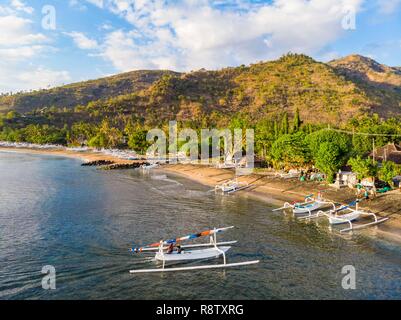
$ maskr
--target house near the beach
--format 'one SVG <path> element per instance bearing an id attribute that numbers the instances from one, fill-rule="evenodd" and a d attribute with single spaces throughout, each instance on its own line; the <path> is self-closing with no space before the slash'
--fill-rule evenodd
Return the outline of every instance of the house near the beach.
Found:
<path id="1" fill-rule="evenodd" d="M 342 188 L 343 187 L 348 187 L 352 188 L 358 183 L 357 174 L 353 172 L 351 167 L 349 166 L 343 166 L 338 172 L 336 175 L 336 179 L 333 185 L 332 186 L 338 189 Z"/>
<path id="2" fill-rule="evenodd" d="M 401 164 L 401 146 L 394 143 L 391 143 L 387 145 L 376 149 L 372 151 L 369 155 L 369 157 L 374 159 L 379 162 L 387 161 L 391 161 L 397 164 Z"/>

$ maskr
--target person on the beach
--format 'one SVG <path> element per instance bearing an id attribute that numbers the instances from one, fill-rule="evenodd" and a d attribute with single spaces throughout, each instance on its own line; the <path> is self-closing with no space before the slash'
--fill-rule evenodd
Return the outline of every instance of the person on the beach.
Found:
<path id="1" fill-rule="evenodd" d="M 174 249 L 174 244 L 172 243 L 168 246 L 167 253 L 168 254 L 172 254 Z"/>
<path id="2" fill-rule="evenodd" d="M 374 200 L 377 196 L 377 190 L 375 186 L 374 185 L 371 191 L 372 197 Z"/>
<path id="3" fill-rule="evenodd" d="M 365 189 L 364 196 L 365 200 L 369 200 L 369 193 L 367 189 Z"/>
<path id="4" fill-rule="evenodd" d="M 361 184 L 358 183 L 356 187 L 357 188 L 356 195 L 358 198 L 362 193 L 362 188 Z"/>

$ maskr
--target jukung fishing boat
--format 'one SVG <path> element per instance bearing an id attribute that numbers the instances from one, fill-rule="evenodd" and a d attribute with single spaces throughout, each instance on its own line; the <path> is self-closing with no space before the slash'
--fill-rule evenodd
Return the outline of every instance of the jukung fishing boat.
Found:
<path id="1" fill-rule="evenodd" d="M 130 270 L 130 273 L 153 273 L 160 272 L 210 269 L 236 267 L 250 265 L 259 263 L 259 260 L 231 263 L 227 263 L 226 258 L 226 253 L 231 247 L 227 245 L 236 244 L 236 241 L 217 242 L 217 234 L 233 228 L 233 226 L 229 227 L 209 230 L 187 236 L 158 242 L 143 247 L 133 248 L 130 250 L 135 253 L 144 253 L 146 252 L 155 253 L 155 261 L 159 261 L 162 262 L 162 268 L 150 269 L 144 269 Z M 204 265 L 183 267 L 166 267 L 166 262 L 183 262 L 201 260 L 222 257 L 223 257 L 223 264 Z M 195 239 L 209 235 L 210 239 L 209 243 L 205 243 L 188 245 L 182 245 L 182 252 L 174 251 L 168 254 L 166 251 L 171 244 L 174 245 L 179 244 L 184 241 Z"/>
<path id="2" fill-rule="evenodd" d="M 306 212 L 309 216 L 313 216 L 312 212 L 321 208 L 325 206 L 332 205 L 332 203 L 323 199 L 320 193 L 319 193 L 317 198 L 315 198 L 313 194 L 305 197 L 304 202 L 298 202 L 290 203 L 286 202 L 283 207 L 275 209 L 272 211 L 277 211 L 289 209 L 292 209 L 293 213 L 296 214 L 306 214 Z"/>
<path id="3" fill-rule="evenodd" d="M 225 194 L 229 194 L 245 189 L 250 187 L 250 185 L 246 182 L 240 182 L 237 178 L 235 179 L 229 180 L 221 184 L 215 186 L 215 192 L 219 192 L 219 191 Z"/>
<path id="4" fill-rule="evenodd" d="M 321 217 L 327 217 L 330 225 L 338 225 L 347 224 L 350 226 L 348 228 L 340 229 L 341 233 L 347 232 L 359 229 L 365 228 L 385 222 L 390 218 L 386 217 L 379 217 L 374 213 L 361 210 L 358 207 L 360 200 L 357 200 L 345 205 L 336 208 L 333 203 L 334 209 L 328 211 L 324 211 L 320 210 L 316 213 L 310 216 L 302 217 L 308 219 L 313 219 Z M 354 223 L 358 221 L 363 217 L 366 218 L 372 217 L 373 221 L 365 223 Z M 351 208 L 355 205 L 355 209 Z"/>
<path id="5" fill-rule="evenodd" d="M 148 171 L 152 169 L 156 168 L 160 165 L 159 164 L 155 162 L 156 163 L 151 163 L 143 164 L 141 167 L 143 171 Z"/>
<path id="6" fill-rule="evenodd" d="M 350 226 L 347 228 L 341 229 L 340 232 L 347 232 L 359 229 L 365 228 L 382 223 L 388 220 L 388 217 L 378 217 L 375 213 L 371 212 L 367 212 L 359 209 L 359 200 L 357 200 L 346 206 L 343 206 L 338 209 L 329 211 L 324 214 L 328 218 L 331 225 L 336 225 L 347 224 Z M 365 223 L 360 223 L 356 224 L 355 222 L 360 220 L 361 217 L 367 218 L 372 217 L 373 221 Z M 355 205 L 355 209 L 350 208 Z"/>

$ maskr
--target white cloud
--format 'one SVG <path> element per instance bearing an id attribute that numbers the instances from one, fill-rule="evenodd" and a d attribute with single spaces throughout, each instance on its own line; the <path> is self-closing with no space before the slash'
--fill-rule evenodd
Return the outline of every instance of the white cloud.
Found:
<path id="1" fill-rule="evenodd" d="M 82 11 L 86 10 L 88 8 L 83 4 L 86 2 L 91 4 L 94 5 L 99 8 L 103 8 L 104 6 L 104 1 L 102 0 L 69 0 L 69 5 Z"/>
<path id="2" fill-rule="evenodd" d="M 48 40 L 43 34 L 39 33 L 34 33 L 30 31 L 31 20 L 13 15 L 8 15 L 6 16 L 0 16 L 0 46 L 7 46 L 24 45 L 47 41 Z"/>
<path id="3" fill-rule="evenodd" d="M 37 89 L 60 84 L 69 81 L 70 77 L 67 71 L 52 70 L 41 66 L 35 66 L 32 62 L 37 58 L 54 51 L 56 49 L 49 45 L 50 39 L 43 34 L 33 31 L 33 21 L 23 16 L 33 13 L 33 9 L 27 6 L 21 1 L 9 1 L 10 6 L 0 6 L 0 92 L 5 92 L 21 90 Z"/>
<path id="4" fill-rule="evenodd" d="M 82 33 L 78 32 L 66 32 L 65 34 L 72 38 L 74 42 L 78 47 L 78 48 L 86 50 L 95 49 L 99 46 L 98 45 L 97 41 L 89 38 Z"/>
<path id="5" fill-rule="evenodd" d="M 41 66 L 37 67 L 29 66 L 19 67 L 2 64 L 0 64 L 0 87 L 1 92 L 14 92 L 22 90 L 44 89 L 52 86 L 61 85 L 70 81 L 71 81 L 71 77 L 67 71 L 58 71 L 49 69 Z"/>
<path id="6" fill-rule="evenodd" d="M 154 69 L 159 67 L 155 64 L 150 59 L 152 52 L 148 51 L 146 47 L 136 46 L 131 34 L 119 30 L 109 34 L 104 42 L 102 51 L 100 56 L 112 62 L 115 68 L 122 71 L 124 70 L 141 69 Z M 149 57 L 146 59 L 143 57 Z"/>
<path id="7" fill-rule="evenodd" d="M 345 8 L 354 7 L 357 13 L 364 0 L 274 0 L 270 3 L 255 2 L 248 0 L 178 0 L 174 1 L 154 0 L 69 0 L 71 6 L 82 6 L 92 4 L 100 8 L 104 8 L 124 19 L 131 25 L 130 30 L 111 29 L 109 24 L 105 24 L 103 29 L 106 33 L 101 41 L 89 37 L 81 32 L 75 31 L 66 33 L 80 49 L 89 50 L 91 56 L 101 57 L 112 64 L 119 71 L 126 71 L 134 69 L 170 69 L 186 71 L 202 68 L 216 69 L 221 67 L 252 63 L 259 60 L 273 59 L 289 51 L 327 58 L 335 56 L 335 52 L 323 51 L 327 46 L 347 32 L 341 25 Z M 0 58 L 13 63 L 33 58 L 46 52 L 48 39 L 42 34 L 31 30 L 33 22 L 20 16 L 27 12 L 22 1 L 16 0 L 13 7 L 0 6 Z M 32 67 L 31 70 L 45 75 L 46 82 L 52 82 L 52 75 L 63 75 L 63 71 L 55 71 Z M 16 88 L 26 87 L 28 81 L 22 74 L 22 67 L 14 78 Z M 6 83 L 4 75 L 0 75 L 0 82 Z"/>
<path id="8" fill-rule="evenodd" d="M 24 46 L 13 48 L 0 48 L 0 60 L 11 62 L 14 61 L 19 61 L 23 60 L 30 59 L 47 49 L 47 47 L 45 46 L 38 45 L 35 45 L 31 46 Z"/>
<path id="9" fill-rule="evenodd" d="M 105 30 L 108 31 L 113 29 L 113 28 L 112 24 L 108 23 L 105 23 L 101 25 L 100 28 L 101 30 Z"/>
<path id="10" fill-rule="evenodd" d="M 80 11 L 84 11 L 87 10 L 87 7 L 84 5 L 78 0 L 69 0 L 69 6 L 76 9 Z"/>
<path id="11" fill-rule="evenodd" d="M 56 85 L 60 85 L 71 80 L 69 73 L 66 71 L 57 71 L 49 69 L 42 67 L 38 67 L 30 70 L 25 70 L 17 75 L 16 77 L 21 83 L 25 84 L 26 88 L 30 89 L 39 88 L 44 88 Z"/>
<path id="12" fill-rule="evenodd" d="M 328 52 L 323 52 L 321 55 L 321 60 L 325 62 L 330 62 L 328 61 L 335 60 L 341 58 L 341 56 L 338 52 L 332 51 L 326 51 Z"/>
<path id="13" fill-rule="evenodd" d="M 379 8 L 379 12 L 383 14 L 391 14 L 395 12 L 399 7 L 401 3 L 401 0 L 377 0 L 377 4 Z"/>
<path id="14" fill-rule="evenodd" d="M 109 0 L 102 3 L 108 10 L 122 17 L 131 24 L 133 29 L 129 32 L 115 31 L 107 35 L 102 47 L 101 55 L 121 71 L 137 68 L 165 68 L 183 70 L 197 69 L 202 67 L 215 68 L 275 58 L 289 51 L 315 55 L 345 32 L 341 25 L 345 8 L 353 7 L 357 13 L 363 0 L 309 0 L 276 0 L 270 4 L 255 4 L 244 0 L 216 2 L 204 0 L 200 1 L 186 0 L 177 1 L 173 3 L 160 0 Z"/>
<path id="15" fill-rule="evenodd" d="M 100 8 L 103 8 L 104 4 L 104 1 L 102 0 L 85 0 L 88 2 L 95 5 L 96 6 Z"/>
<path id="16" fill-rule="evenodd" d="M 23 2 L 19 0 L 11 0 L 11 7 L 12 7 L 19 11 L 22 11 L 28 14 L 32 14 L 34 11 L 34 9 L 33 8 L 28 6 Z"/>
<path id="17" fill-rule="evenodd" d="M 0 5 L 0 16 L 10 15 L 15 14 L 15 10 L 8 6 L 4 6 Z"/>

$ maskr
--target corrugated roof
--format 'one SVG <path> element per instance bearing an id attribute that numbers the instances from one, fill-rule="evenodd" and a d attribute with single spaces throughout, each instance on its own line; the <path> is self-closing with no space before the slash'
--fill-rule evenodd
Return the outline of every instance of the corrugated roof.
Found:
<path id="1" fill-rule="evenodd" d="M 376 160 L 379 161 L 392 161 L 398 164 L 401 164 L 401 146 L 394 143 L 392 143 L 385 146 L 375 149 L 375 153 L 371 152 L 368 156 L 373 157 L 373 153 L 374 155 Z"/>

